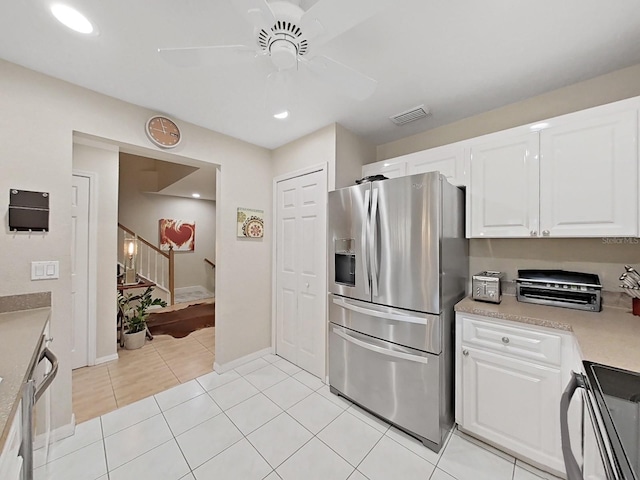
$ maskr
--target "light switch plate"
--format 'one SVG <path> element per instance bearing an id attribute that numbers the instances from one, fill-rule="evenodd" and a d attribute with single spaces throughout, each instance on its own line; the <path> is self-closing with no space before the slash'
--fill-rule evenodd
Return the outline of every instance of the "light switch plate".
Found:
<path id="1" fill-rule="evenodd" d="M 31 263 L 31 280 L 38 280 L 59 279 L 59 261 L 35 261 Z"/>

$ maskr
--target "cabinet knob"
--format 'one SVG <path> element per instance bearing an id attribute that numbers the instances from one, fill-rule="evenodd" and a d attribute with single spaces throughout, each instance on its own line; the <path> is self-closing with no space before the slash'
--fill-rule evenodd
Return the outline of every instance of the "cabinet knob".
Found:
<path id="1" fill-rule="evenodd" d="M 537 231 L 535 230 L 531 230 L 530 232 L 530 236 L 534 237 L 537 236 Z"/>
<path id="2" fill-rule="evenodd" d="M 308 282 L 305 284 L 307 289 L 308 289 L 310 285 Z"/>
<path id="3" fill-rule="evenodd" d="M 469 355 L 469 351 L 465 349 L 463 349 L 462 353 L 464 356 L 468 356 Z"/>
<path id="4" fill-rule="evenodd" d="M 45 342 L 49 342 L 47 343 L 53 342 L 54 339 L 52 335 L 51 337 L 45 338 Z"/>
<path id="5" fill-rule="evenodd" d="M 504 344 L 508 344 L 510 341 L 510 339 L 509 338 L 505 336 L 506 337 L 502 337 L 502 339 L 501 339 Z"/>
<path id="6" fill-rule="evenodd" d="M 550 231 L 548 230 L 544 230 L 543 232 L 543 236 L 550 236 Z"/>

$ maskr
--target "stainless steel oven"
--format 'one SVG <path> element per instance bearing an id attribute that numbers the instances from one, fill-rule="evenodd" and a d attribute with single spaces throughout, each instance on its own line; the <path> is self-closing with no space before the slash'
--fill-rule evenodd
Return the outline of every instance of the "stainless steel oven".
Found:
<path id="1" fill-rule="evenodd" d="M 584 362 L 584 373 L 574 373 L 562 397 L 561 404 L 561 431 L 563 452 L 568 480 L 640 480 L 640 374 L 590 362 Z M 582 425 L 583 429 L 581 447 L 582 453 L 582 462 L 578 461 L 573 453 L 569 439 L 569 429 L 567 413 L 571 399 L 578 389 L 582 390 L 584 410 Z"/>

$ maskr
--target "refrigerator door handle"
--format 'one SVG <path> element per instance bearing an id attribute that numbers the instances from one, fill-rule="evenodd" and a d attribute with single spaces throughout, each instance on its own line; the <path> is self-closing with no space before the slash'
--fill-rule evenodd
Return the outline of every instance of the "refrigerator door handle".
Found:
<path id="1" fill-rule="evenodd" d="M 379 188 L 373 188 L 370 219 L 369 238 L 369 261 L 371 272 L 370 274 L 371 278 L 371 288 L 373 297 L 378 297 L 378 277 L 379 271 L 377 261 L 377 222 L 378 198 Z"/>
<path id="2" fill-rule="evenodd" d="M 370 294 L 370 285 L 369 262 L 367 251 L 367 238 L 369 235 L 369 209 L 370 191 L 368 188 L 365 192 L 364 201 L 364 207 L 366 214 L 366 218 L 362 225 L 361 242 L 361 261 L 363 272 L 365 294 Z"/>
<path id="3" fill-rule="evenodd" d="M 365 341 L 360 339 L 361 335 L 354 333 L 343 331 L 333 326 L 332 332 L 343 339 L 360 347 L 377 353 L 405 360 L 426 364 L 428 363 L 428 358 L 411 353 L 407 353 L 396 350 L 403 347 L 398 347 L 394 350 L 374 344 L 369 341 L 374 339 L 372 338 Z M 384 345 L 393 345 L 386 342 L 377 340 Z"/>
<path id="4" fill-rule="evenodd" d="M 370 316 L 403 322 L 420 324 L 424 325 L 428 325 L 428 319 L 415 316 L 398 314 L 370 309 L 356 305 L 343 298 L 334 297 L 333 303 L 343 308 L 359 313 Z"/>

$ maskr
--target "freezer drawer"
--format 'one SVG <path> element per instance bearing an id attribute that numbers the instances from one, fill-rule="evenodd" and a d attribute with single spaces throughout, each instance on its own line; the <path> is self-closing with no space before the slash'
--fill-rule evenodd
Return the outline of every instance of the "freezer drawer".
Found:
<path id="1" fill-rule="evenodd" d="M 329 336 L 329 383 L 332 388 L 356 403 L 403 429 L 431 442 L 430 448 L 439 449 L 441 441 L 441 431 L 439 421 L 440 403 L 439 356 L 386 342 L 334 324 L 330 323 Z"/>
<path id="2" fill-rule="evenodd" d="M 441 337 L 440 316 L 404 310 L 351 299 L 329 294 L 329 320 L 335 324 L 393 343 L 436 354 L 440 353 L 442 349 Z"/>

